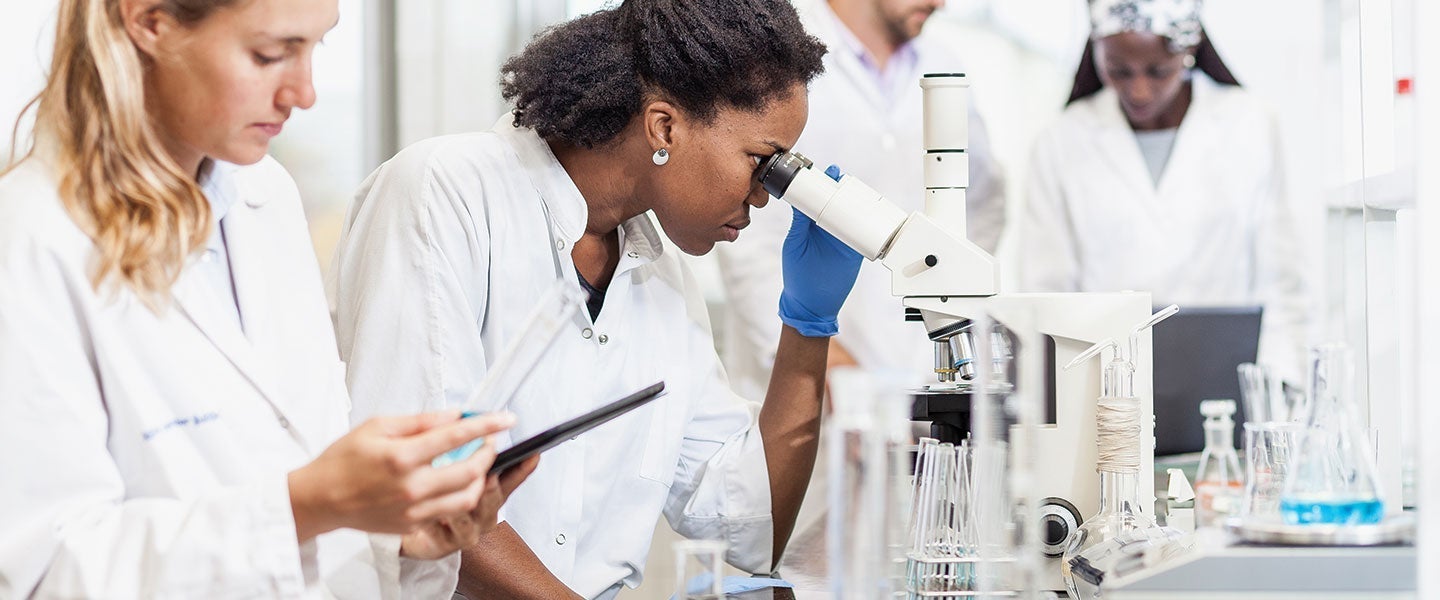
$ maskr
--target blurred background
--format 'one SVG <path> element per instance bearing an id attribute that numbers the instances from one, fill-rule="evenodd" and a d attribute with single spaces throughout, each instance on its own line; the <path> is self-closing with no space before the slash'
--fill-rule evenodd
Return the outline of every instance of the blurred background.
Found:
<path id="1" fill-rule="evenodd" d="M 342 19 L 316 53 L 315 80 L 320 102 L 315 109 L 295 114 L 272 151 L 298 181 L 307 207 L 319 262 L 327 263 L 350 195 L 368 173 L 399 149 L 425 137 L 486 129 L 506 110 L 496 84 L 500 65 L 542 28 L 605 6 L 605 0 L 409 0 L 340 0 Z M 1404 142 L 1393 133 L 1361 151 L 1360 87 L 1360 2 L 1356 0 L 1211 0 L 1205 4 L 1206 27 L 1240 81 L 1277 111 L 1283 124 L 1292 197 L 1306 219 L 1306 243 L 1316 276 L 1322 276 L 1325 209 L 1344 185 L 1401 165 Z M 1034 136 L 1061 111 L 1088 31 L 1084 0 L 952 0 L 931 23 L 928 32 L 953 44 L 957 62 L 971 75 L 977 105 L 990 128 L 995 153 L 1006 174 L 1011 211 L 1022 207 L 1026 161 Z M 54 0 L 13 3 L 0 29 L 0 124 L 0 157 L 9 152 L 14 117 L 39 88 L 52 37 Z M 1393 57 L 1374 61 L 1389 69 L 1385 81 L 1406 77 L 1405 47 L 1371 38 L 1373 48 L 1394 47 Z M 1365 1 L 1402 19 L 1411 0 Z M 718 286 L 713 260 L 701 257 L 694 266 L 706 281 Z M 1001 259 L 1013 261 L 1013 227 L 1001 247 Z M 1390 117 L 1368 109 L 1372 126 Z M 1342 319 L 1325 327 L 1342 331 Z M 1404 98 L 1389 99 L 1399 109 Z"/>
<path id="2" fill-rule="evenodd" d="M 1416 171 L 1415 57 L 1424 55 L 1415 35 L 1416 0 L 1207 0 L 1204 17 L 1207 30 L 1238 79 L 1280 116 L 1290 196 L 1301 217 L 1317 306 L 1326 311 L 1313 337 L 1346 340 L 1362 351 L 1360 368 L 1372 395 L 1395 399 L 1402 420 L 1416 415 L 1417 336 L 1428 321 L 1417 308 L 1418 286 L 1434 279 L 1417 248 L 1415 198 L 1429 176 Z M 342 19 L 316 53 L 315 82 L 320 100 L 315 110 L 295 114 L 272 150 L 300 185 L 320 265 L 328 262 L 350 196 L 368 173 L 403 146 L 431 136 L 488 129 L 507 108 L 498 94 L 499 65 L 545 27 L 605 6 L 604 0 L 340 0 Z M 954 46 L 956 60 L 971 77 L 973 93 L 1006 176 L 1012 214 L 1022 206 L 1027 159 L 1034 136 L 1062 110 L 1088 30 L 1084 0 L 951 0 L 929 27 Z M 12 124 L 41 84 L 53 35 L 54 0 L 8 2 L 0 29 L 0 160 L 9 154 L 14 140 L 24 149 L 29 126 L 21 119 L 19 140 L 12 139 Z M 724 321 L 725 309 L 713 258 L 691 259 L 708 288 L 714 320 Z M 1013 272 L 1013 227 L 1001 245 L 1002 272 Z M 1413 428 L 1407 428 L 1406 455 L 1418 453 Z M 657 541 L 657 554 L 669 549 Z"/>

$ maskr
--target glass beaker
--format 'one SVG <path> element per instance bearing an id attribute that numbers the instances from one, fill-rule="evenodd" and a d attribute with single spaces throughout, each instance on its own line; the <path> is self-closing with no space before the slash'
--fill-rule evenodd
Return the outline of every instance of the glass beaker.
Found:
<path id="1" fill-rule="evenodd" d="M 720 600 L 724 598 L 722 575 L 724 559 L 728 546 L 726 542 L 718 540 L 679 540 L 672 545 L 675 557 L 677 584 L 677 590 L 674 596 L 674 600 Z"/>
<path id="2" fill-rule="evenodd" d="M 1241 516 L 1248 520 L 1281 521 L 1280 503 L 1285 483 L 1292 461 L 1301 424 L 1289 422 L 1248 422 L 1244 424 L 1245 438 L 1245 491 L 1241 508 Z"/>
<path id="3" fill-rule="evenodd" d="M 1326 344 L 1311 350 L 1309 413 L 1299 439 L 1299 446 L 1281 497 L 1281 512 L 1287 524 L 1297 525 L 1318 524 L 1352 525 L 1378 523 L 1385 513 L 1374 462 L 1352 389 L 1353 353 L 1345 344 Z"/>

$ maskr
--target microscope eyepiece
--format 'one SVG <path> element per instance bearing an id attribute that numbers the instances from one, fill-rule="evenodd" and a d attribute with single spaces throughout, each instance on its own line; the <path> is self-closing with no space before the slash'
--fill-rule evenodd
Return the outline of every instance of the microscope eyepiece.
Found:
<path id="1" fill-rule="evenodd" d="M 759 168 L 758 178 L 767 193 L 776 198 L 782 198 L 801 169 L 809 168 L 814 163 L 800 154 L 792 152 L 776 152 Z"/>

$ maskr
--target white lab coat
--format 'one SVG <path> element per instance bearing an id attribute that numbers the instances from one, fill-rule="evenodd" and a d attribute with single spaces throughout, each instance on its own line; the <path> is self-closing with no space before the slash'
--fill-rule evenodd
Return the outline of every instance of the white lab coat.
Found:
<path id="1" fill-rule="evenodd" d="M 668 250 L 645 214 L 621 225 L 621 259 L 596 323 L 584 310 L 560 333 L 539 370 L 506 405 L 493 398 L 478 410 L 511 410 L 518 416 L 512 440 L 523 438 L 663 379 L 669 395 L 546 452 L 537 469 L 509 500 L 501 514 L 560 581 L 586 597 L 612 598 L 623 585 L 638 586 L 656 521 L 662 513 L 685 536 L 729 541 L 729 562 L 751 571 L 768 570 L 772 543 L 769 484 L 761 437 L 750 405 L 733 395 L 714 349 L 703 296 L 680 257 Z M 428 140 L 406 149 L 371 175 L 348 213 L 327 284 L 355 407 L 354 418 L 461 406 L 513 338 L 540 297 L 558 279 L 579 288 L 570 252 L 589 220 L 585 200 L 543 140 L 531 130 L 513 127 L 507 114 L 492 131 Z M 436 582 L 454 582 L 436 573 Z"/>
<path id="2" fill-rule="evenodd" d="M 1158 305 L 1177 303 L 1183 306 L 1265 305 L 1260 356 L 1288 373 L 1297 373 L 1305 341 L 1307 317 L 1303 271 L 1293 211 L 1286 196 L 1277 122 L 1254 97 L 1239 87 L 1220 86 L 1198 73 L 1193 82 L 1192 101 L 1158 185 L 1154 184 L 1113 90 L 1108 88 L 1070 106 L 1036 142 L 1021 234 L 1020 280 L 1023 291 L 1094 292 L 1133 290 L 1150 291 Z"/>
<path id="3" fill-rule="evenodd" d="M 804 6 L 805 28 L 831 48 L 824 58 L 826 71 L 810 85 L 808 123 L 795 148 L 822 168 L 834 163 L 872 187 L 907 212 L 924 210 L 921 76 L 926 73 L 962 71 L 952 50 L 924 34 L 912 42 L 918 57 L 912 73 L 896 75 L 910 81 L 905 94 L 888 106 L 872 75 L 841 42 L 841 24 L 826 2 L 819 0 Z M 764 397 L 782 325 L 777 313 L 782 283 L 781 250 L 793 213 L 785 202 L 773 200 L 766 208 L 752 212 L 752 223 L 735 243 L 716 245 L 728 311 L 723 337 L 725 359 L 737 392 L 750 397 Z M 866 260 L 839 316 L 838 342 L 866 369 L 899 370 L 920 376 L 933 370 L 933 347 L 921 323 L 905 322 L 903 302 L 891 294 L 891 273 L 883 265 Z M 986 128 L 971 104 L 970 123 L 971 186 L 967 194 L 968 237 L 993 253 L 1005 224 L 1005 205 L 999 167 L 990 153 Z"/>
<path id="4" fill-rule="evenodd" d="M 235 301 L 192 267 L 182 272 L 171 307 L 156 315 L 126 288 L 91 288 L 94 246 L 61 206 L 52 170 L 34 157 L 0 180 L 0 475 L 0 597 L 89 598 L 398 598 L 398 537 L 339 530 L 298 545 L 289 498 L 286 473 L 301 466 L 348 429 L 344 380 L 296 187 L 282 168 L 270 158 L 252 167 L 217 166 L 217 191 L 236 195 L 225 228 L 244 332 L 219 302 Z"/>

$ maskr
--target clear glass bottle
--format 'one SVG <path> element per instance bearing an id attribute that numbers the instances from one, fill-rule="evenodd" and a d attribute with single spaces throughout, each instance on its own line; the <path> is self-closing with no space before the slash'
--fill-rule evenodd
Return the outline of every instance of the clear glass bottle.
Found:
<path id="1" fill-rule="evenodd" d="M 1221 525 L 1227 518 L 1238 516 L 1244 489 L 1243 476 L 1234 443 L 1234 427 L 1233 416 L 1237 407 L 1233 400 L 1206 400 L 1201 402 L 1200 411 L 1205 417 L 1204 427 L 1206 443 L 1201 456 L 1201 461 L 1195 480 L 1196 526 L 1204 527 Z"/>
<path id="2" fill-rule="evenodd" d="M 1100 585 L 1107 573 L 1124 572 L 1128 567 L 1140 565 L 1146 550 L 1184 537 L 1180 531 L 1157 525 L 1153 519 L 1143 513 L 1137 491 L 1141 448 L 1138 399 L 1133 392 L 1134 363 L 1132 359 L 1137 343 L 1133 335 L 1128 353 L 1112 342 L 1108 345 L 1115 357 L 1106 364 L 1102 380 L 1102 392 L 1097 405 L 1097 444 L 1099 451 L 1097 470 L 1100 476 L 1100 511 L 1085 521 L 1071 536 L 1062 558 L 1062 573 L 1070 598 L 1093 600 L 1102 598 Z M 1078 357 L 1076 362 L 1092 354 L 1088 352 Z"/>
<path id="3" fill-rule="evenodd" d="M 891 385 L 892 378 L 873 375 L 859 369 L 835 369 L 830 376 L 834 414 L 828 419 L 826 437 L 828 487 L 827 550 L 832 597 L 841 600 L 867 600 L 889 598 L 905 589 L 905 536 L 909 505 L 906 497 L 908 474 L 908 422 L 904 413 L 905 403 L 900 384 Z"/>
<path id="4" fill-rule="evenodd" d="M 1345 344 L 1328 344 L 1311 349 L 1308 414 L 1304 428 L 1300 433 L 1299 446 L 1281 497 L 1281 513 L 1287 524 L 1298 525 L 1320 524 L 1351 525 L 1379 523 L 1385 513 L 1369 439 L 1361 420 L 1352 386 L 1354 365 L 1352 352 Z"/>

